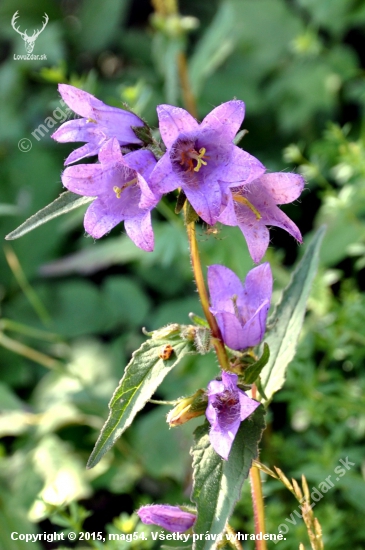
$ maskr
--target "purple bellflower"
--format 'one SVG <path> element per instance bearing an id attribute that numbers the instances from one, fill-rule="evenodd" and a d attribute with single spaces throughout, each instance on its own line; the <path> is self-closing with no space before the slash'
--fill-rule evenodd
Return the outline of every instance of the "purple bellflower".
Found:
<path id="1" fill-rule="evenodd" d="M 208 384 L 208 406 L 206 410 L 206 416 L 211 426 L 209 436 L 212 447 L 223 459 L 227 460 L 235 437 L 239 428 L 241 422 L 251 415 L 260 404 L 256 401 L 250 398 L 241 390 L 237 386 L 238 375 L 222 371 L 222 381 L 214 380 Z"/>
<path id="2" fill-rule="evenodd" d="M 269 245 L 269 231 L 266 226 L 277 226 L 289 232 L 298 242 L 302 242 L 301 234 L 298 228 L 285 213 L 278 208 L 276 204 L 286 204 L 295 200 L 300 196 L 305 183 L 303 177 L 297 174 L 280 172 L 264 174 L 248 185 L 231 189 L 227 195 L 227 206 L 222 212 L 218 221 L 226 225 L 239 226 L 246 240 L 251 257 L 256 264 L 262 259 Z"/>
<path id="3" fill-rule="evenodd" d="M 208 283 L 211 305 L 210 310 L 216 319 L 225 344 L 233 350 L 242 350 L 260 343 L 264 335 L 267 315 L 270 305 L 273 282 L 271 270 L 269 263 L 264 263 L 248 272 L 244 286 L 234 272 L 222 265 L 213 265 L 208 268 Z"/>
<path id="4" fill-rule="evenodd" d="M 70 108 L 83 118 L 68 121 L 61 125 L 51 137 L 59 142 L 86 142 L 86 144 L 72 152 L 65 161 L 65 165 L 73 163 L 83 158 L 97 155 L 103 144 L 109 139 L 115 137 L 121 145 L 136 144 L 140 145 L 142 143 L 136 136 L 130 126 L 144 126 L 143 121 L 136 115 L 128 111 L 106 105 L 101 101 L 90 94 L 75 87 L 60 83 L 58 89 L 63 100 Z"/>
<path id="5" fill-rule="evenodd" d="M 151 189 L 160 195 L 181 188 L 198 215 L 209 225 L 215 225 L 221 211 L 223 197 L 230 187 L 249 183 L 264 173 L 265 169 L 257 159 L 233 144 L 233 140 L 244 118 L 245 106 L 242 101 L 234 100 L 223 104 L 211 111 L 200 124 L 184 109 L 167 105 L 157 106 L 160 133 L 166 146 L 167 151 L 157 164 L 150 181 Z"/>
<path id="6" fill-rule="evenodd" d="M 137 512 L 138 515 L 143 523 L 148 524 L 154 524 L 159 526 L 168 531 L 181 533 L 190 529 L 193 525 L 196 519 L 196 515 L 182 510 L 178 506 L 164 505 L 160 505 L 150 505 L 142 506 Z"/>
<path id="7" fill-rule="evenodd" d="M 99 151 L 99 163 L 73 166 L 66 168 L 62 175 L 62 183 L 68 189 L 77 194 L 96 198 L 89 207 L 85 215 L 84 222 L 85 231 L 95 238 L 100 238 L 123 220 L 127 234 L 137 246 L 147 251 L 153 251 L 154 241 L 150 211 L 157 203 L 160 197 L 156 197 L 150 190 L 146 181 L 154 168 L 156 161 L 152 153 L 147 150 L 139 150 L 123 156 L 118 142 L 115 138 L 106 142 Z"/>

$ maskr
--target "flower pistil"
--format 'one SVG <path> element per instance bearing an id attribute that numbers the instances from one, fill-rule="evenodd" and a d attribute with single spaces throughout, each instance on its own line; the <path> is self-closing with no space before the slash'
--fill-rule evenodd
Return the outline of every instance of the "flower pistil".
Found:
<path id="1" fill-rule="evenodd" d="M 125 183 L 122 187 L 114 186 L 113 189 L 117 198 L 118 199 L 122 198 L 121 197 L 122 192 L 127 188 L 137 183 L 138 182 L 137 178 L 135 178 Z"/>
<path id="2" fill-rule="evenodd" d="M 206 150 L 203 146 L 198 152 L 193 148 L 186 151 L 181 151 L 181 161 L 179 165 L 187 167 L 186 170 L 187 172 L 193 171 L 198 172 L 203 165 L 207 166 L 207 162 L 202 159 L 210 159 L 206 154 Z M 196 165 L 194 167 L 194 161 L 196 161 Z"/>

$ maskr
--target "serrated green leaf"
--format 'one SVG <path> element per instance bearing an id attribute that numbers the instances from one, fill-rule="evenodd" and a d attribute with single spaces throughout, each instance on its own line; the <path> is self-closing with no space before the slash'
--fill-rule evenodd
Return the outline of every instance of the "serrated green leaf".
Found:
<path id="1" fill-rule="evenodd" d="M 306 252 L 293 273 L 292 278 L 288 286 L 284 291 L 281 301 L 276 308 L 269 322 L 274 323 L 265 340 L 270 348 L 270 357 L 268 362 L 261 373 L 261 383 L 267 398 L 271 399 L 274 393 L 282 387 L 285 381 L 287 367 L 293 359 L 303 322 L 306 309 L 306 304 L 317 269 L 318 264 L 320 247 L 325 231 L 325 226 L 322 226 L 317 232 L 308 246 Z"/>
<path id="2" fill-rule="evenodd" d="M 85 197 L 77 195 L 69 191 L 66 191 L 60 195 L 57 199 L 45 207 L 29 218 L 15 230 L 8 234 L 5 238 L 7 240 L 14 240 L 26 234 L 34 229 L 58 216 L 65 214 L 73 210 L 94 200 L 94 197 Z"/>
<path id="3" fill-rule="evenodd" d="M 206 541 L 206 534 L 217 536 L 223 532 L 227 521 L 232 513 L 235 505 L 241 495 L 242 486 L 249 473 L 252 462 L 258 455 L 258 445 L 265 425 L 264 418 L 265 412 L 261 405 L 248 419 L 242 422 L 233 444 L 228 460 L 224 460 L 215 452 L 210 444 L 208 423 L 198 428 L 195 432 L 195 444 L 192 450 L 193 460 L 193 484 L 192 501 L 196 503 L 198 515 L 193 531 L 198 534 L 204 534 L 203 540 L 194 541 L 194 550 L 207 550 L 213 547 L 213 538 Z"/>
<path id="4" fill-rule="evenodd" d="M 261 357 L 254 363 L 247 368 L 244 373 L 244 382 L 248 384 L 254 383 L 257 378 L 268 361 L 270 356 L 270 348 L 265 341 L 263 352 Z"/>
<path id="5" fill-rule="evenodd" d="M 151 397 L 166 376 L 180 361 L 185 355 L 195 353 L 194 344 L 189 340 L 184 340 L 178 336 L 174 338 L 151 340 L 146 341 L 140 348 L 133 353 L 131 361 L 126 367 L 124 375 L 109 404 L 110 414 L 102 430 L 87 464 L 87 469 L 95 466 L 106 452 L 112 447 L 115 442 L 130 425 L 137 414 Z M 163 360 L 159 356 L 163 348 L 169 343 L 174 350 L 169 359 Z"/>

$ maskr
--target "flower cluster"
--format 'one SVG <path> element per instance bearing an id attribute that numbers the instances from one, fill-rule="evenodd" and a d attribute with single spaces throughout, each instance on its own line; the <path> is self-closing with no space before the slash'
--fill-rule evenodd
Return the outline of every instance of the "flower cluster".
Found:
<path id="1" fill-rule="evenodd" d="M 80 118 L 64 123 L 52 136 L 59 142 L 79 141 L 86 143 L 67 157 L 62 178 L 63 185 L 73 193 L 95 198 L 86 213 L 84 221 L 85 231 L 95 238 L 100 238 L 122 221 L 128 235 L 137 246 L 147 251 L 153 250 L 154 239 L 151 221 L 151 211 L 165 194 L 179 189 L 181 199 L 186 199 L 199 217 L 209 225 L 220 223 L 241 228 L 253 261 L 259 264 L 269 246 L 269 232 L 266 226 L 279 226 L 301 243 L 300 229 L 276 206 L 295 201 L 303 191 L 304 181 L 300 175 L 285 173 L 268 173 L 260 161 L 236 145 L 234 141 L 244 119 L 245 107 L 243 101 L 233 100 L 216 107 L 199 123 L 184 109 L 168 105 L 158 105 L 159 130 L 164 145 L 156 159 L 156 146 L 145 123 L 131 112 L 106 105 L 92 95 L 67 85 L 60 85 L 59 90 L 64 101 Z M 221 264 L 208 267 L 208 282 L 210 302 L 206 307 L 214 317 L 210 322 L 213 337 L 234 360 L 244 357 L 247 349 L 258 345 L 263 340 L 272 291 L 273 281 L 270 264 L 263 263 L 249 272 L 243 285 L 235 273 Z M 210 425 L 209 437 L 212 448 L 223 460 L 228 460 L 241 423 L 251 416 L 260 404 L 241 389 L 238 374 L 228 371 L 232 363 L 221 361 L 223 372 L 208 384 L 207 391 L 199 390 L 192 396 L 180 400 L 167 419 L 172 428 L 204 413 Z M 197 516 L 176 506 L 164 505 L 142 506 L 137 513 L 144 523 L 157 525 L 177 534 L 192 529 Z M 84 158 L 98 155 L 98 163 L 67 166 Z"/>
<path id="2" fill-rule="evenodd" d="M 64 162 L 66 166 L 87 157 L 98 155 L 99 164 L 80 164 L 66 168 L 61 179 L 65 187 L 75 193 L 96 198 L 86 213 L 84 224 L 86 232 L 98 239 L 122 221 L 128 234 L 138 247 L 149 251 L 153 249 L 153 236 L 150 213 L 165 193 L 181 189 L 196 212 L 208 225 L 218 222 L 239 227 L 245 236 L 251 256 L 256 263 L 261 260 L 269 244 L 268 225 L 282 227 L 301 243 L 300 229 L 276 206 L 297 200 L 303 188 L 305 180 L 299 175 L 287 173 L 267 173 L 260 161 L 234 144 L 234 139 L 242 123 L 245 112 L 244 102 L 237 100 L 229 101 L 213 109 L 200 124 L 184 109 L 168 105 L 158 105 L 159 130 L 166 149 L 158 161 L 136 134 L 134 128 L 143 126 L 144 122 L 134 113 L 106 105 L 90 94 L 69 85 L 59 84 L 59 91 L 66 104 L 81 117 L 64 123 L 52 136 L 57 142 L 87 142 L 83 146 L 71 153 Z M 126 149 L 126 154 L 121 154 L 120 145 Z"/>

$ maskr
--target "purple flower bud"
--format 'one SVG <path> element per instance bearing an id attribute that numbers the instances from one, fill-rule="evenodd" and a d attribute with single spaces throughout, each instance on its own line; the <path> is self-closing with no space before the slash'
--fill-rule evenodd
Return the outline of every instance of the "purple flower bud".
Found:
<path id="1" fill-rule="evenodd" d="M 211 444 L 214 449 L 223 459 L 227 460 L 235 437 L 239 428 L 241 422 L 253 413 L 255 409 L 259 406 L 258 402 L 250 398 L 241 390 L 237 386 L 238 375 L 222 371 L 222 381 L 215 380 L 210 382 L 208 386 L 208 406 L 206 410 L 206 417 L 211 425 L 211 429 L 209 435 Z"/>
<path id="2" fill-rule="evenodd" d="M 224 341 L 227 346 L 235 350 L 240 350 L 257 345 L 261 342 L 265 332 L 267 314 L 269 310 L 273 283 L 271 269 L 269 263 L 265 263 L 248 272 L 244 286 L 234 272 L 224 266 L 216 265 L 208 267 L 208 282 L 211 304 L 210 310 L 216 319 Z"/>
<path id="3" fill-rule="evenodd" d="M 184 511 L 177 506 L 163 505 L 155 504 L 157 505 L 150 505 L 142 506 L 137 512 L 142 522 L 146 524 L 154 524 L 172 532 L 184 532 L 190 529 L 193 525 L 196 519 L 196 515 Z"/>

